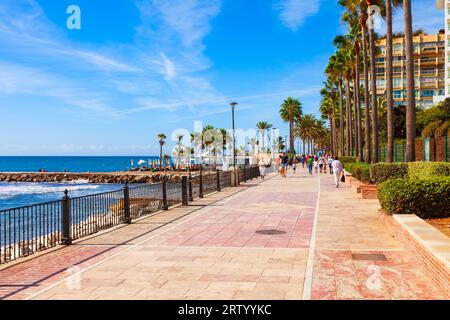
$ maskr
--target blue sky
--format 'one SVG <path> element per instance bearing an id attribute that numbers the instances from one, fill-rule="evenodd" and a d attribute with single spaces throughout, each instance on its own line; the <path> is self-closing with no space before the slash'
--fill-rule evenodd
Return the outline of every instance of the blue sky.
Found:
<path id="1" fill-rule="evenodd" d="M 178 129 L 194 130 L 194 120 L 226 129 L 231 127 L 230 101 L 235 100 L 239 103 L 236 115 L 237 126 L 245 130 L 255 127 L 256 122 L 264 120 L 279 128 L 281 136 L 287 134 L 288 126 L 279 120 L 278 111 L 282 100 L 289 96 L 300 98 L 304 112 L 318 114 L 319 95 L 325 64 L 333 51 L 332 38 L 346 29 L 340 22 L 341 10 L 334 0 L 116 0 L 2 0 L 0 4 L 0 133 L 0 155 L 149 155 L 158 153 L 156 134 L 163 132 L 169 136 Z M 433 33 L 444 26 L 443 13 L 434 8 L 434 0 L 413 0 L 414 25 Z M 81 30 L 68 30 L 66 8 L 73 3 L 81 8 Z M 401 10 L 394 17 L 394 30 L 402 29 Z"/>

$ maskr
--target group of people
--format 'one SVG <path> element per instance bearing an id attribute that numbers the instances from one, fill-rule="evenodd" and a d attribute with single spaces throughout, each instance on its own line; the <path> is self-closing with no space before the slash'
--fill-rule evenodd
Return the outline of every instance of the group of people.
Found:
<path id="1" fill-rule="evenodd" d="M 301 155 L 290 157 L 284 151 L 277 160 L 279 171 L 282 177 L 286 177 L 287 170 L 289 166 L 291 166 L 294 174 L 296 173 L 297 165 L 301 163 L 302 168 L 308 167 L 308 172 L 311 176 L 314 170 L 315 173 L 327 173 L 327 169 L 329 173 L 334 175 L 336 187 L 339 187 L 339 182 L 343 179 L 344 171 L 343 166 L 341 162 L 337 156 L 327 155 L 328 154 L 308 155 Z"/>

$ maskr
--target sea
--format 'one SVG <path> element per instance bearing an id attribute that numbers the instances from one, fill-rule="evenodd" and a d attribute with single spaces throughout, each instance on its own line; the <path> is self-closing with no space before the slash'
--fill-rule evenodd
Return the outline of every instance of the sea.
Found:
<path id="1" fill-rule="evenodd" d="M 0 172 L 37 172 L 41 169 L 45 169 L 46 172 L 107 172 L 126 171 L 138 165 L 139 161 L 147 163 L 157 163 L 159 157 L 153 156 L 135 156 L 129 157 L 125 156 L 105 157 L 47 157 L 43 156 L 25 157 L 15 157 L 0 157 Z M 124 186 L 116 184 L 94 184 L 83 181 L 77 181 L 69 183 L 4 183 L 0 182 L 0 210 L 14 208 L 52 201 L 62 199 L 64 190 L 69 190 L 70 197 L 75 197 L 121 189 Z"/>

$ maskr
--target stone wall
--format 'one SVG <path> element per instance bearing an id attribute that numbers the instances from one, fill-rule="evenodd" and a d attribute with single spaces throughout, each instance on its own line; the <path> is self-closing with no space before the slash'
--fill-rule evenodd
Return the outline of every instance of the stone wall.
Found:
<path id="1" fill-rule="evenodd" d="M 167 177 L 167 181 L 174 182 L 178 182 L 181 176 L 177 173 L 163 174 L 165 173 L 0 173 L 0 182 L 51 182 L 55 183 L 66 182 L 73 182 L 80 181 L 92 183 L 114 183 L 123 184 L 127 182 L 130 183 L 153 183 L 161 181 L 162 177 Z"/>

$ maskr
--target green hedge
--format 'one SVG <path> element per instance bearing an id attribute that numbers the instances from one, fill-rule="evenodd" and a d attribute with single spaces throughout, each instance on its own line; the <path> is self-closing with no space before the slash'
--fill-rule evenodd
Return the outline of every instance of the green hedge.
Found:
<path id="1" fill-rule="evenodd" d="M 443 176 L 450 176 L 450 163 L 446 162 L 409 162 L 408 175 L 411 178 L 418 178 L 416 179 L 423 178 Z"/>
<path id="2" fill-rule="evenodd" d="M 374 183 L 379 184 L 389 179 L 400 178 L 404 178 L 408 177 L 408 163 L 377 163 L 371 165 L 370 170 L 370 178 Z"/>
<path id="3" fill-rule="evenodd" d="M 450 177 L 436 177 L 424 179 L 390 179 L 380 184 L 378 188 L 378 196 L 382 208 L 389 214 L 414 214 L 422 218 L 442 218 L 450 216 Z"/>
<path id="4" fill-rule="evenodd" d="M 357 162 L 357 157 L 344 156 L 340 156 L 339 159 L 343 164 L 348 163 L 353 163 Z"/>
<path id="5" fill-rule="evenodd" d="M 356 162 L 354 163 L 348 163 L 344 164 L 345 169 L 353 175 L 353 177 L 364 183 L 369 183 L 371 182 L 370 175 L 370 164 L 365 163 L 361 162 Z"/>

